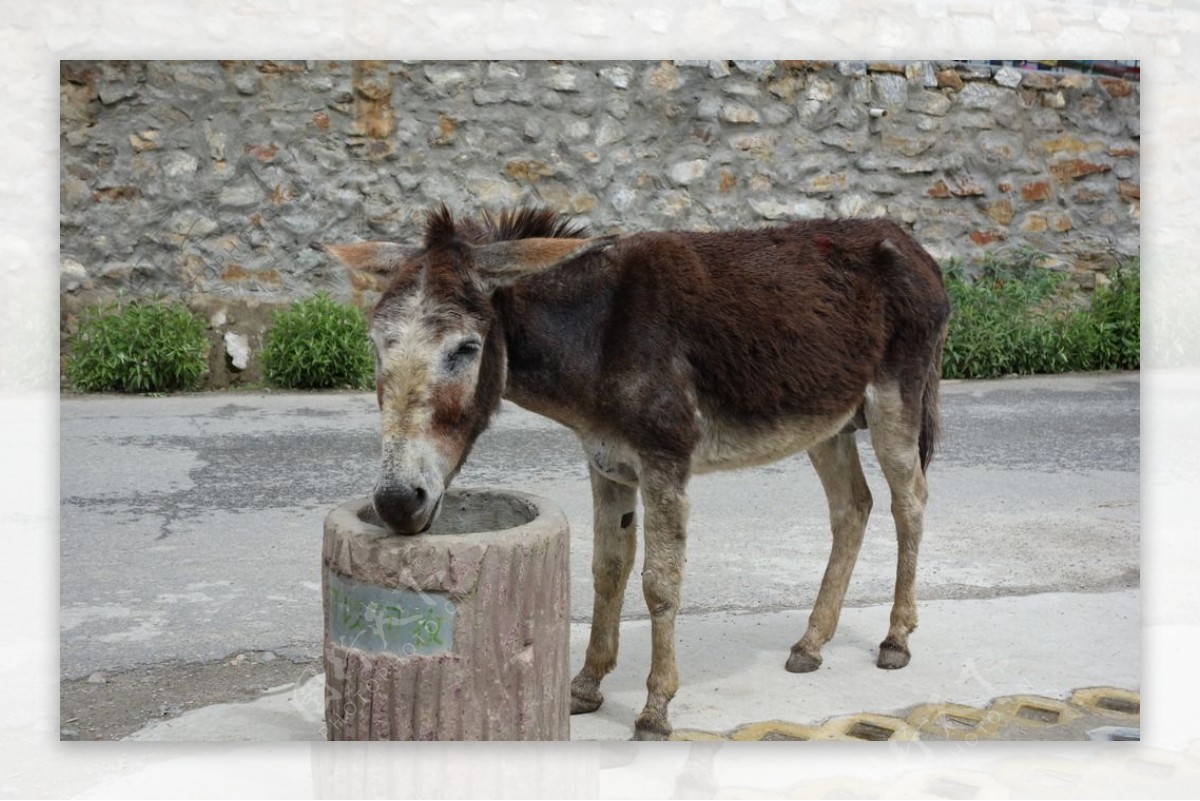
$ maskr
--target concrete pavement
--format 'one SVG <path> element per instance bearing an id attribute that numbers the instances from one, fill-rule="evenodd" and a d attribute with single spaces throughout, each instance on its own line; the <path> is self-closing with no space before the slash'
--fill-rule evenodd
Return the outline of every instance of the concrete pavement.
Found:
<path id="1" fill-rule="evenodd" d="M 919 706 L 950 703 L 984 709 L 997 698 L 1016 695 L 1066 700 L 1074 689 L 1099 687 L 1129 689 L 1140 685 L 1139 600 L 1136 590 L 1097 594 L 1048 593 L 981 600 L 934 601 L 922 605 L 923 625 L 913 641 L 914 661 L 902 671 L 882 671 L 874 666 L 876 630 L 890 612 L 886 605 L 846 609 L 836 638 L 825 648 L 825 662 L 815 674 L 796 675 L 782 669 L 790 645 L 806 622 L 807 610 L 749 614 L 719 612 L 681 617 L 678 630 L 681 688 L 670 708 L 677 737 L 692 739 L 722 738 L 767 722 L 813 727 L 833 718 L 861 713 L 907 717 L 905 712 Z M 323 716 L 323 678 L 316 669 L 298 672 L 296 682 L 276 687 L 254 702 L 214 705 L 146 726 L 127 739 L 145 741 L 325 740 Z M 598 712 L 571 718 L 571 738 L 579 740 L 627 740 L 645 698 L 645 673 L 649 665 L 649 620 L 636 620 L 622 625 L 622 661 L 602 686 L 607 700 Z M 1138 715 L 1120 713 L 1095 718 L 1068 729 L 1070 739 L 1080 739 L 1103 726 L 1138 727 Z M 1028 726 L 1007 732 L 1007 739 L 1067 739 L 1036 718 Z M 578 665 L 587 642 L 587 625 L 572 626 L 572 657 Z"/>
<path id="2" fill-rule="evenodd" d="M 890 674 L 873 668 L 873 650 L 885 631 L 896 554 L 885 488 L 862 434 L 859 439 L 876 504 L 840 628 L 818 673 L 798 677 L 781 670 L 789 646 L 800 634 L 828 552 L 828 523 L 820 487 L 803 455 L 753 470 L 698 477 L 692 484 L 693 510 L 679 630 L 682 689 L 671 707 L 674 726 L 719 733 L 772 716 L 807 724 L 850 711 L 892 712 L 932 700 L 974 703 L 1020 691 L 1062 698 L 1078 687 L 1106 684 L 1133 690 L 1138 688 L 1139 408 L 1137 373 L 944 383 L 945 439 L 930 474 L 931 495 L 918 586 L 922 615 L 910 668 Z M 370 395 L 353 393 L 319 395 L 224 393 L 163 398 L 80 398 L 62 403 L 61 667 L 64 680 L 175 661 L 206 663 L 257 650 L 304 662 L 320 655 L 319 547 L 322 519 L 330 506 L 370 489 L 377 451 L 376 415 Z M 459 479 L 461 485 L 503 485 L 544 495 L 562 506 L 572 525 L 572 666 L 580 664 L 590 606 L 590 499 L 583 462 L 570 432 L 507 404 Z M 573 737 L 626 737 L 641 700 L 648 661 L 648 624 L 636 579 L 626 596 L 621 665 L 605 684 L 606 704 L 597 714 L 573 719 Z M 315 736 L 301 710 L 239 729 L 255 740 Z M 314 684 L 299 666 L 295 679 L 254 708 L 305 696 Z M 138 736 L 167 738 L 212 709 L 184 714 Z M 964 672 L 983 664 L 987 686 L 962 686 Z M 184 737 L 225 738 L 216 725 Z"/>

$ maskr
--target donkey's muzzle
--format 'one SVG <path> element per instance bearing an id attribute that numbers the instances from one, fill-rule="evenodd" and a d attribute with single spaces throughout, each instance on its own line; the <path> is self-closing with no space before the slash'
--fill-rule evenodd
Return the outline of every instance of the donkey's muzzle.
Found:
<path id="1" fill-rule="evenodd" d="M 381 519 L 396 533 L 407 535 L 423 533 L 431 526 L 436 514 L 440 497 L 434 497 L 422 486 L 408 484 L 404 485 L 392 485 L 376 488 L 373 500 L 375 509 Z"/>

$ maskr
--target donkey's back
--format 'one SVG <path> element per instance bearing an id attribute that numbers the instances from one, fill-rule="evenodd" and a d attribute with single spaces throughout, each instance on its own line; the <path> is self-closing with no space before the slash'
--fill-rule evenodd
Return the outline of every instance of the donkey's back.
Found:
<path id="1" fill-rule="evenodd" d="M 901 228 L 888 220 L 809 220 L 772 228 L 711 233 L 656 232 L 630 236 L 616 248 L 624 299 L 638 323 L 614 325 L 617 341 L 626 333 L 641 341 L 620 344 L 664 376 L 678 371 L 663 356 L 686 360 L 686 387 L 693 394 L 701 428 L 692 467 L 703 471 L 764 462 L 804 449 L 857 421 L 862 428 L 865 397 L 874 387 L 896 388 L 918 414 L 925 388 L 940 370 L 940 347 L 949 307 L 938 264 Z M 922 460 L 926 465 L 936 431 L 935 407 L 926 421 Z"/>

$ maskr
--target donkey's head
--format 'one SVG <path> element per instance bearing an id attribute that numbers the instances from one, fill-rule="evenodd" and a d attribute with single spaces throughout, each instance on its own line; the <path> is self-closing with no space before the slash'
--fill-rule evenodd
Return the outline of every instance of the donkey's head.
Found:
<path id="1" fill-rule="evenodd" d="M 377 242 L 316 246 L 334 255 L 351 269 L 388 274 L 392 278 L 371 316 L 370 337 L 376 352 L 376 391 L 382 419 L 382 463 L 373 503 L 381 519 L 397 533 L 414 534 L 427 530 L 435 519 L 444 493 L 501 400 L 506 378 L 506 343 L 490 298 L 497 289 L 609 246 L 616 237 L 563 236 L 577 231 L 557 226 L 545 236 L 522 238 L 516 222 L 525 212 L 458 226 L 445 206 L 429 216 L 423 246 L 413 247 Z"/>

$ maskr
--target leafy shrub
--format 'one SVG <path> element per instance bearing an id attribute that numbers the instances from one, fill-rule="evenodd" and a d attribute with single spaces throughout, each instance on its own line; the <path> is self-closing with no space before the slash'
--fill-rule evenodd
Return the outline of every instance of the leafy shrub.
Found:
<path id="1" fill-rule="evenodd" d="M 369 388 L 373 381 L 373 358 L 367 336 L 368 326 L 366 318 L 361 309 L 334 301 L 326 293 L 322 293 L 274 313 L 272 327 L 267 331 L 262 356 L 265 377 L 272 383 L 285 388 L 314 389 L 345 387 Z"/>
<path id="2" fill-rule="evenodd" d="M 1108 286 L 1098 287 L 1088 303 L 1079 291 L 1072 291 L 1065 276 L 1038 268 L 1039 255 L 1024 250 L 1004 261 L 994 257 L 986 261 L 981 275 L 972 280 L 965 275 L 960 263 L 950 264 L 944 272 L 953 309 L 943 363 L 943 376 L 950 378 L 988 378 L 1003 375 L 1138 368 L 1140 364 L 1140 281 L 1136 267 L 1118 269 Z"/>
<path id="3" fill-rule="evenodd" d="M 136 303 L 90 309 L 83 312 L 78 332 L 72 340 L 66 368 L 67 378 L 76 390 L 86 392 L 115 391 L 133 393 L 162 392 L 194 388 L 206 369 L 209 345 L 204 324 L 180 302 L 170 303 Z"/>
<path id="4" fill-rule="evenodd" d="M 1088 345 L 1080 348 L 1078 357 L 1085 366 L 1078 369 L 1103 370 L 1114 369 L 1121 370 L 1138 369 L 1140 365 L 1140 274 L 1137 269 L 1119 268 L 1107 286 L 1098 287 L 1093 296 L 1089 313 L 1076 315 L 1084 321 L 1075 324 L 1086 333 Z M 1068 329 L 1069 334 L 1078 333 Z"/>

